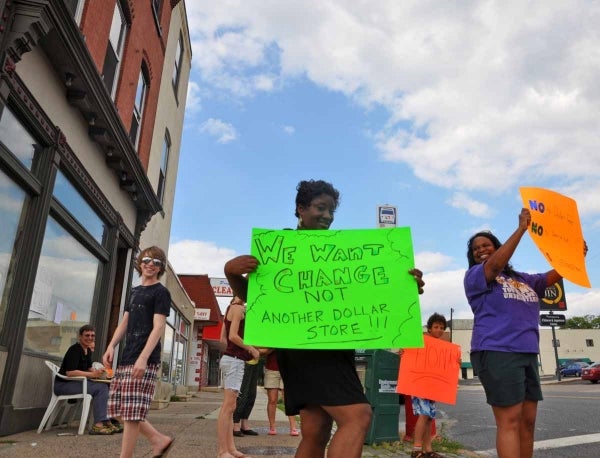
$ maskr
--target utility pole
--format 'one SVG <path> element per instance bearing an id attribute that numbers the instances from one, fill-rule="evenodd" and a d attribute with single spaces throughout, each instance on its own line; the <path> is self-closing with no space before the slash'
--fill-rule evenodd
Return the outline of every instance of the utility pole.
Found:
<path id="1" fill-rule="evenodd" d="M 559 360 L 558 356 L 557 343 L 555 329 L 555 325 L 551 325 L 552 333 L 553 344 L 555 359 L 557 375 L 557 380 L 561 382 L 561 376 L 559 366 Z M 553 314 L 552 310 L 548 313 L 553 316 Z"/>

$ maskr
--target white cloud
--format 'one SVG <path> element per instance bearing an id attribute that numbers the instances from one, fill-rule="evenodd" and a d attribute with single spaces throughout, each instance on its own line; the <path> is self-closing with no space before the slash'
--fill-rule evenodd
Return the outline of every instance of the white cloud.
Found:
<path id="1" fill-rule="evenodd" d="M 446 3 L 427 1 L 379 1 L 375 3 L 326 0 L 306 0 L 300 5 L 287 2 L 225 0 L 218 2 L 189 2 L 188 11 L 194 50 L 194 63 L 206 86 L 238 96 L 251 96 L 258 91 L 273 91 L 295 78 L 306 78 L 324 88 L 343 93 L 366 107 L 381 105 L 389 111 L 389 121 L 374 138 L 385 160 L 409 164 L 416 176 L 429 183 L 463 192 L 483 190 L 498 193 L 522 184 L 552 183 L 552 187 L 569 189 L 574 182 L 593 181 L 600 173 L 597 145 L 597 128 L 599 121 L 600 88 L 597 25 L 600 19 L 600 3 L 583 0 L 564 2 L 558 0 Z M 582 205 L 587 213 L 600 214 L 600 205 L 587 193 Z M 485 214 L 489 209 L 473 201 L 468 205 L 463 198 L 463 207 L 474 214 Z"/>
<path id="2" fill-rule="evenodd" d="M 419 297 L 421 306 L 422 320 L 424 323 L 430 315 L 436 312 L 443 314 L 448 320 L 450 317 L 450 308 L 454 309 L 453 318 L 473 319 L 473 315 L 466 299 L 463 286 L 463 281 L 465 269 L 451 270 L 425 273 L 423 278 L 425 282 L 424 294 Z"/>
<path id="3" fill-rule="evenodd" d="M 600 313 L 597 305 L 600 303 L 600 291 L 595 290 L 591 290 L 583 293 L 566 293 L 565 296 L 567 303 L 568 317 L 579 316 L 584 316 L 589 314 L 594 315 L 599 315 Z"/>
<path id="4" fill-rule="evenodd" d="M 225 122 L 219 119 L 210 118 L 200 125 L 200 132 L 206 133 L 217 138 L 218 143 L 225 144 L 235 140 L 238 138 L 237 132 L 233 125 Z"/>
<path id="5" fill-rule="evenodd" d="M 223 269 L 226 262 L 237 255 L 234 249 L 216 246 L 215 242 L 195 240 L 182 240 L 169 245 L 169 261 L 177 274 L 206 274 L 210 277 L 215 277 L 219 278 L 224 277 Z"/>
<path id="6" fill-rule="evenodd" d="M 186 111 L 197 111 L 201 109 L 200 87 L 197 82 L 193 81 L 189 81 L 186 103 Z"/>
<path id="7" fill-rule="evenodd" d="M 426 272 L 437 271 L 452 264 L 453 258 L 442 253 L 436 252 L 421 252 L 415 254 L 415 264 L 421 271 Z"/>
<path id="8" fill-rule="evenodd" d="M 490 216 L 492 212 L 488 205 L 482 202 L 474 200 L 466 194 L 461 192 L 458 192 L 453 194 L 451 198 L 448 202 L 452 207 L 466 210 L 470 215 L 483 218 Z"/>
<path id="9" fill-rule="evenodd" d="M 295 132 L 295 128 L 292 126 L 285 125 L 287 126 L 283 126 L 283 129 L 286 134 L 293 135 Z"/>

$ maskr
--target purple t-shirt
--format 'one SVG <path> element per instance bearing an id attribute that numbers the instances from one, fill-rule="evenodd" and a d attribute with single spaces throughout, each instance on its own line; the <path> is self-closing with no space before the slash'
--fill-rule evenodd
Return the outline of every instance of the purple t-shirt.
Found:
<path id="1" fill-rule="evenodd" d="M 539 353 L 539 296 L 544 294 L 547 282 L 546 274 L 529 274 L 516 272 L 516 280 L 501 273 L 495 280 L 488 284 L 486 280 L 482 264 L 478 264 L 469 269 L 465 274 L 464 283 L 465 293 L 474 314 L 474 325 L 471 343 L 471 351 L 487 350 L 508 352 Z"/>

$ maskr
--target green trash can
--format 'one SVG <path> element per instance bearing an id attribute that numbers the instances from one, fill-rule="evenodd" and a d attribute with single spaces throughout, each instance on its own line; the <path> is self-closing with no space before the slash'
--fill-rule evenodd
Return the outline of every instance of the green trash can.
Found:
<path id="1" fill-rule="evenodd" d="M 355 359 L 357 372 L 365 390 L 365 394 L 373 409 L 373 415 L 370 427 L 364 442 L 370 445 L 381 442 L 391 442 L 399 440 L 399 396 L 396 392 L 399 366 L 399 355 L 385 350 L 356 350 Z"/>

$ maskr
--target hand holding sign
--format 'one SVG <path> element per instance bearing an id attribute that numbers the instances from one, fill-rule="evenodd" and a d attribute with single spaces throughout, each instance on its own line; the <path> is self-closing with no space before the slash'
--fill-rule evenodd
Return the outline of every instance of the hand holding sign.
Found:
<path id="1" fill-rule="evenodd" d="M 529 232 L 534 242 L 553 268 L 563 277 L 578 285 L 586 287 L 591 286 L 586 270 L 584 254 L 587 250 L 583 237 L 576 203 L 573 199 L 550 190 L 523 186 L 520 190 L 524 207 L 529 209 L 531 213 L 531 221 Z"/>

